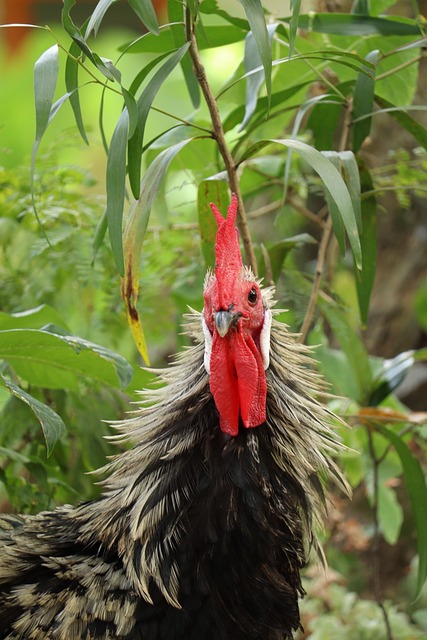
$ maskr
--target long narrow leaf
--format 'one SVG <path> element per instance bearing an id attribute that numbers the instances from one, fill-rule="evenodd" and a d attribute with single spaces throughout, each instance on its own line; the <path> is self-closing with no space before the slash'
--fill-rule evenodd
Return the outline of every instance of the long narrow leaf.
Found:
<path id="1" fill-rule="evenodd" d="M 141 251 L 152 206 L 157 195 L 171 161 L 191 139 L 187 139 L 165 150 L 158 155 L 148 168 L 141 182 L 140 195 L 131 206 L 127 220 L 123 239 L 125 268 L 122 284 L 122 294 L 124 301 L 129 325 L 136 344 L 145 362 L 149 365 L 149 360 L 146 342 L 140 318 L 136 306 L 139 290 L 139 268 Z"/>
<path id="2" fill-rule="evenodd" d="M 89 144 L 83 121 L 81 109 L 78 82 L 79 63 L 78 63 L 76 58 L 78 58 L 80 54 L 80 49 L 76 42 L 73 41 L 70 47 L 66 62 L 65 77 L 66 89 L 70 96 L 70 101 L 77 127 L 82 138 L 86 144 Z"/>
<path id="3" fill-rule="evenodd" d="M 174 0 L 168 0 L 168 12 L 169 20 L 171 24 L 170 29 L 174 40 L 175 48 L 179 48 L 185 43 L 187 39 L 185 31 L 184 14 L 184 7 L 181 1 Z M 200 90 L 198 82 L 195 76 L 191 60 L 188 56 L 184 56 L 180 62 L 187 88 L 194 108 L 198 109 L 200 105 Z"/>
<path id="4" fill-rule="evenodd" d="M 366 324 L 368 318 L 369 304 L 376 271 L 377 249 L 377 207 L 376 200 L 373 190 L 373 181 L 366 163 L 359 161 L 359 174 L 361 182 L 361 190 L 362 194 L 361 203 L 362 229 L 360 237 L 362 256 L 362 270 L 356 270 L 356 283 L 361 320 L 363 324 Z M 365 192 L 371 193 L 368 197 L 362 197 Z"/>
<path id="5" fill-rule="evenodd" d="M 344 311 L 333 301 L 325 301 L 319 296 L 318 305 L 330 325 L 338 341 L 348 360 L 351 374 L 356 384 L 357 390 L 357 397 L 351 398 L 364 406 L 369 396 L 372 386 L 372 372 L 368 356 L 364 345 L 361 339 L 351 326 Z"/>
<path id="6" fill-rule="evenodd" d="M 200 182 L 198 189 L 198 221 L 200 234 L 202 254 L 207 268 L 213 268 L 215 261 L 214 247 L 216 234 L 218 228 L 210 208 L 210 203 L 214 202 L 220 211 L 226 210 L 229 200 L 228 184 L 226 173 L 213 176 Z"/>
<path id="7" fill-rule="evenodd" d="M 85 38 L 87 39 L 93 31 L 96 37 L 98 30 L 106 12 L 111 5 L 118 0 L 100 0 L 93 11 L 86 30 Z"/>
<path id="8" fill-rule="evenodd" d="M 371 71 L 367 68 L 363 70 L 365 71 L 358 74 L 354 91 L 352 119 L 354 119 L 372 113 L 374 100 L 375 84 L 375 70 Z M 357 153 L 366 137 L 369 135 L 371 127 L 371 118 L 365 118 L 360 121 L 352 124 L 352 145 L 354 153 Z M 376 64 L 379 54 L 379 50 L 373 50 L 366 57 L 367 61 Z M 370 71 L 370 73 L 365 72 Z"/>
<path id="9" fill-rule="evenodd" d="M 376 17 L 338 13 L 311 13 L 299 16 L 299 27 L 306 30 L 324 33 L 341 35 L 360 36 L 378 35 L 387 36 L 397 35 L 404 36 L 420 36 L 420 28 L 416 20 L 399 17 L 395 18 Z M 280 20 L 284 22 L 289 22 L 291 18 L 285 17 Z"/>
<path id="10" fill-rule="evenodd" d="M 245 112 L 243 120 L 239 128 L 239 131 L 243 130 L 255 111 L 257 103 L 259 91 L 265 79 L 265 74 L 263 69 L 248 76 L 246 82 L 246 91 Z M 244 67 L 246 72 L 251 71 L 260 67 L 262 63 L 254 36 L 251 30 L 247 35 L 245 39 Z M 270 40 L 270 43 L 278 26 L 278 23 L 268 25 L 267 28 Z M 267 97 L 267 102 L 270 100 Z"/>
<path id="11" fill-rule="evenodd" d="M 354 258 L 358 268 L 361 268 L 362 261 L 359 234 L 354 210 L 351 198 L 346 185 L 338 170 L 333 165 L 323 154 L 312 147 L 300 141 L 285 139 L 283 140 L 275 139 L 266 140 L 260 141 L 249 148 L 241 158 L 240 163 L 248 158 L 253 156 L 268 144 L 275 143 L 280 144 L 295 151 L 318 173 L 322 180 L 326 189 L 335 203 L 339 211 L 345 226 Z"/>
<path id="12" fill-rule="evenodd" d="M 1 376 L 4 383 L 11 393 L 29 406 L 36 416 L 41 425 L 46 443 L 47 455 L 49 457 L 56 443 L 66 431 L 66 427 L 61 417 L 48 406 L 35 398 L 8 379 L 3 376 Z"/>
<path id="13" fill-rule="evenodd" d="M 268 102 L 270 101 L 272 90 L 271 78 L 272 70 L 272 56 L 270 39 L 265 20 L 262 4 L 260 0 L 239 0 L 243 7 L 256 43 L 264 71 Z"/>
<path id="14" fill-rule="evenodd" d="M 142 53 L 170 53 L 175 47 L 174 39 L 171 30 L 162 30 L 157 37 L 150 33 L 143 36 L 134 41 L 119 47 L 119 51 L 133 54 Z M 237 42 L 241 42 L 247 32 L 239 27 L 228 25 L 213 25 L 206 28 L 207 38 L 198 38 L 198 43 L 200 50 L 204 50 L 223 46 Z M 196 37 L 198 37 L 198 30 L 196 26 Z"/>
<path id="15" fill-rule="evenodd" d="M 129 177 L 133 195 L 138 200 L 140 192 L 141 164 L 141 159 L 145 127 L 147 118 L 153 102 L 158 91 L 166 79 L 180 61 L 187 51 L 190 43 L 186 43 L 169 58 L 156 73 L 147 85 L 137 102 L 138 114 L 138 125 L 135 132 L 129 141 L 129 150 L 128 154 L 129 170 Z"/>
<path id="16" fill-rule="evenodd" d="M 48 125 L 59 72 L 59 68 L 58 45 L 53 45 L 41 55 L 35 64 L 34 71 L 34 91 L 36 115 L 36 131 L 35 142 L 39 143 Z"/>
<path id="17" fill-rule="evenodd" d="M 149 30 L 151 32 L 155 34 L 159 34 L 159 26 L 156 14 L 151 0 L 128 0 L 129 4 L 140 19 L 143 23 Z"/>
<path id="18" fill-rule="evenodd" d="M 122 112 L 113 134 L 108 154 L 106 178 L 107 202 L 107 210 L 106 214 L 110 240 L 113 254 L 119 274 L 123 275 L 124 271 L 123 246 L 122 243 L 122 224 L 125 195 L 126 169 L 126 152 L 128 140 L 129 124 L 129 115 L 126 107 Z"/>
<path id="19" fill-rule="evenodd" d="M 292 16 L 289 23 L 289 58 L 293 57 L 292 56 L 295 44 L 298 26 L 300 9 L 301 7 L 301 0 L 291 0 L 290 7 L 292 12 Z"/>
<path id="20" fill-rule="evenodd" d="M 427 489 L 425 476 L 419 461 L 414 456 L 402 438 L 389 429 L 381 425 L 376 425 L 376 427 L 391 443 L 394 447 L 399 457 L 402 464 L 404 477 L 411 503 L 417 536 L 418 556 L 418 571 L 417 584 L 415 598 L 419 597 L 427 576 L 427 547 L 425 543 L 427 539 Z"/>
<path id="21" fill-rule="evenodd" d="M 387 100 L 375 94 L 375 102 L 381 107 L 383 112 L 386 112 L 414 137 L 418 144 L 424 147 L 423 148 L 427 150 L 427 129 L 407 113 L 405 107 L 397 107 Z M 421 109 L 425 110 L 426 106 L 422 105 Z"/>

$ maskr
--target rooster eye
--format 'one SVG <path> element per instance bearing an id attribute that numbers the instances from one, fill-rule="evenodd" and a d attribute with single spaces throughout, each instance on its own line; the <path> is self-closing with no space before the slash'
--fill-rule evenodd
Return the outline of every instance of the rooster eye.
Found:
<path id="1" fill-rule="evenodd" d="M 248 300 L 251 305 L 255 305 L 256 301 L 257 303 L 258 295 L 257 291 L 254 287 L 249 291 L 248 296 Z"/>

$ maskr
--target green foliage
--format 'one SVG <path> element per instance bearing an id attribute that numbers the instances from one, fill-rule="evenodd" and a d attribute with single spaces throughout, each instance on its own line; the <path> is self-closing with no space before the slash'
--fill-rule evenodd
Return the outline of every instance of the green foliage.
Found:
<path id="1" fill-rule="evenodd" d="M 426 40 L 420 16 L 381 15 L 393 1 L 355 2 L 351 13 L 301 13 L 301 2 L 292 0 L 289 16 L 270 16 L 260 0 L 241 0 L 243 18 L 233 15 L 214 0 L 168 1 L 168 23 L 159 26 L 150 0 L 129 0 L 130 8 L 149 30 L 135 39 L 121 34 L 119 51 L 109 53 L 102 35 L 111 2 L 103 0 L 81 26 L 71 16 L 76 0 L 64 0 L 61 29 L 44 28 L 54 39 L 34 63 L 35 131 L 30 171 L 0 169 L 0 339 L 1 379 L 0 477 L 10 504 L 17 510 L 35 511 L 58 503 L 93 497 L 97 490 L 84 473 L 103 464 L 112 447 L 99 436 L 110 431 L 100 420 L 121 418 L 127 406 L 126 396 L 145 385 L 151 375 L 129 365 L 137 359 L 131 333 L 143 358 L 160 362 L 184 342 L 178 320 L 188 305 L 201 309 L 204 269 L 213 263 L 211 199 L 225 209 L 229 195 L 227 184 L 242 197 L 241 218 L 249 223 L 250 235 L 241 226 L 248 259 L 269 284 L 276 284 L 279 307 L 292 308 L 282 319 L 317 348 L 318 363 L 333 392 L 346 398 L 330 402 L 354 428 L 342 434 L 348 448 L 340 461 L 355 489 L 364 492 L 372 514 L 364 534 L 375 547 L 380 539 L 394 546 L 404 536 L 406 501 L 412 528 L 417 534 L 418 575 L 414 592 L 420 594 L 427 572 L 425 537 L 427 493 L 423 467 L 426 443 L 426 415 L 413 413 L 395 398 L 395 391 L 415 362 L 427 359 L 425 350 L 406 352 L 388 360 L 369 356 L 363 338 L 377 266 L 377 228 L 382 195 L 391 191 L 397 206 L 407 210 L 414 197 L 426 198 L 427 131 L 415 115 L 427 107 L 413 104 Z M 57 160 L 61 141 L 47 153 L 45 140 L 63 115 L 63 106 L 69 101 L 80 143 L 94 143 L 85 91 L 98 89 L 100 137 L 105 153 L 106 200 L 95 195 L 86 171 Z M 333 618 L 323 613 L 310 638 L 385 638 L 384 621 L 375 604 L 358 602 L 338 588 L 331 590 Z M 379 123 L 392 123 L 414 139 L 412 151 L 394 148 L 375 164 L 368 148 Z M 392 605 L 387 614 L 397 637 L 422 637 Z M 426 283 L 422 283 L 414 306 L 420 326 L 426 329 Z"/>

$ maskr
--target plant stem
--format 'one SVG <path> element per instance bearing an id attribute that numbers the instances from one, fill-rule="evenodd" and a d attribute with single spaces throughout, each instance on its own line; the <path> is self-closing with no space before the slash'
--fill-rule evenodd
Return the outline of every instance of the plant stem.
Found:
<path id="1" fill-rule="evenodd" d="M 258 272 L 256 260 L 248 225 L 247 218 L 241 193 L 238 179 L 236 166 L 233 158 L 227 145 L 221 119 L 216 101 L 207 79 L 206 73 L 201 60 L 194 28 L 194 22 L 192 23 L 187 9 L 187 36 L 190 42 L 189 52 L 193 65 L 194 71 L 208 107 L 213 128 L 212 135 L 217 144 L 219 152 L 224 162 L 227 173 L 231 191 L 236 194 L 238 201 L 238 223 L 243 243 L 246 259 L 256 276 Z"/>
<path id="2" fill-rule="evenodd" d="M 380 536 L 378 512 L 379 508 L 378 500 L 379 498 L 379 466 L 380 462 L 376 455 L 373 440 L 372 431 L 368 424 L 367 431 L 369 451 L 373 466 L 373 502 L 372 506 L 374 530 L 372 546 L 372 563 L 373 581 L 374 595 L 378 606 L 382 612 L 387 636 L 387 640 L 394 640 L 394 638 L 387 611 L 384 604 L 381 591 L 379 559 L 379 544 Z"/>

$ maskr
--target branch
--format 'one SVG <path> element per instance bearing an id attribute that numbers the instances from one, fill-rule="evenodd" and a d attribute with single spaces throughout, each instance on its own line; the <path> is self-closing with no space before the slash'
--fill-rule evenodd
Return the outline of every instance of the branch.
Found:
<path id="1" fill-rule="evenodd" d="M 231 191 L 236 194 L 238 201 L 238 223 L 243 243 L 246 259 L 255 274 L 258 274 L 256 259 L 250 234 L 246 214 L 238 180 L 235 163 L 226 142 L 223 128 L 217 104 L 207 79 L 204 67 L 201 60 L 195 33 L 195 23 L 190 23 L 190 17 L 187 9 L 186 21 L 187 19 L 187 36 L 190 42 L 189 52 L 193 65 L 194 71 L 208 107 L 213 127 L 212 135 L 217 144 L 220 153 L 223 159 L 227 173 Z"/>

